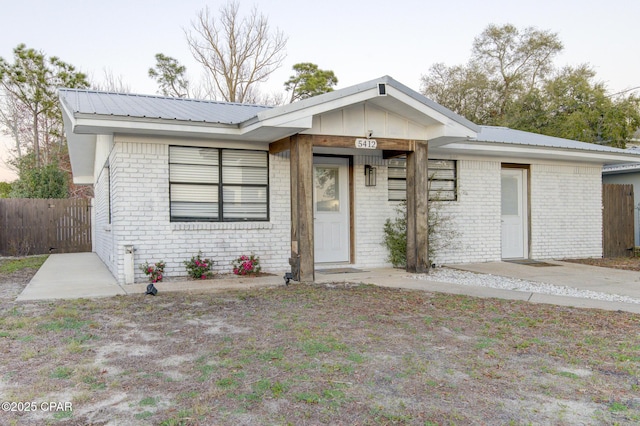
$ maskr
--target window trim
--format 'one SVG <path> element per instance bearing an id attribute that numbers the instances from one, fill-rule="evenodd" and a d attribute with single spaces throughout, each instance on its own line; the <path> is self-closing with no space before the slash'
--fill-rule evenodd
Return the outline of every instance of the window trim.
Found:
<path id="1" fill-rule="evenodd" d="M 270 167 L 268 151 L 230 148 L 221 148 L 194 146 L 174 145 L 170 145 L 168 158 L 169 174 L 168 178 L 169 188 L 169 214 L 170 222 L 175 223 L 191 223 L 195 222 L 210 223 L 237 223 L 260 222 L 270 222 Z M 190 165 L 202 165 L 181 162 L 171 163 L 171 147 L 195 149 L 201 149 L 217 151 L 217 164 L 211 164 L 210 167 L 217 167 L 217 183 L 192 182 L 171 182 L 171 164 Z M 172 186 L 181 184 L 188 185 L 199 185 L 211 187 L 216 187 L 217 197 L 217 218 L 205 218 L 181 216 L 174 216 L 172 213 L 172 196 L 171 192 Z M 253 168 L 266 170 L 266 182 L 263 184 L 243 184 L 233 183 L 225 184 L 223 180 L 223 151 L 240 151 L 258 153 L 264 153 L 267 165 Z M 266 192 L 266 199 L 264 204 L 266 208 L 266 213 L 264 218 L 225 218 L 224 211 L 225 204 L 223 195 L 225 187 L 256 188 L 264 188 Z"/>

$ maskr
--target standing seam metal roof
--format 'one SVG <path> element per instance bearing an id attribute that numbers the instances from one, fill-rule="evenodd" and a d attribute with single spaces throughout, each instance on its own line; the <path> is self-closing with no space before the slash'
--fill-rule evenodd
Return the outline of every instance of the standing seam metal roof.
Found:
<path id="1" fill-rule="evenodd" d="M 480 126 L 480 131 L 474 140 L 479 142 L 496 143 L 503 143 L 519 145 L 534 146 L 565 149 L 572 149 L 622 154 L 631 154 L 628 150 L 595 144 L 544 135 L 540 134 L 517 130 L 505 127 L 491 126 Z"/>
<path id="2" fill-rule="evenodd" d="M 74 114 L 104 115 L 108 116 L 175 120 L 232 125 L 241 123 L 256 116 L 259 112 L 273 108 L 265 106 L 197 100 L 146 95 L 127 94 L 76 89 L 59 89 L 61 99 Z"/>

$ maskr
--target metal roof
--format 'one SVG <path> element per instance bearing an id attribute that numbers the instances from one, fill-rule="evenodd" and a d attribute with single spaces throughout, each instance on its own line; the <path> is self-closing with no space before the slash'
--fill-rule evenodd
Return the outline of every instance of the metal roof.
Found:
<path id="1" fill-rule="evenodd" d="M 640 163 L 628 163 L 624 164 L 606 165 L 603 168 L 603 174 L 614 174 L 631 173 L 640 171 Z"/>
<path id="2" fill-rule="evenodd" d="M 146 95 L 128 94 L 77 89 L 59 89 L 60 98 L 74 115 L 87 115 L 159 119 L 232 125 L 241 123 L 256 116 L 259 112 L 273 108 L 264 106 L 197 100 Z"/>
<path id="3" fill-rule="evenodd" d="M 623 149 L 566 139 L 512 129 L 506 127 L 486 126 L 480 126 L 480 131 L 474 140 L 481 142 L 507 143 L 517 145 L 534 146 L 561 149 L 575 149 L 579 150 L 621 154 L 636 154 L 639 152 L 632 152 Z"/>

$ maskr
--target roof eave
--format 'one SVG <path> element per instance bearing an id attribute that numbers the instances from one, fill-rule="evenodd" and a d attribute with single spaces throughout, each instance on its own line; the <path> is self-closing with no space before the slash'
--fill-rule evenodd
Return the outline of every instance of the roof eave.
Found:
<path id="1" fill-rule="evenodd" d="M 501 142 L 485 142 L 468 140 L 450 143 L 441 147 L 442 152 L 453 153 L 461 155 L 475 155 L 508 158 L 542 159 L 545 160 L 579 162 L 583 162 L 602 165 L 630 163 L 631 162 L 640 162 L 640 155 L 590 150 L 583 150 L 572 148 L 564 148 L 546 147 L 530 145 L 512 144 Z"/>

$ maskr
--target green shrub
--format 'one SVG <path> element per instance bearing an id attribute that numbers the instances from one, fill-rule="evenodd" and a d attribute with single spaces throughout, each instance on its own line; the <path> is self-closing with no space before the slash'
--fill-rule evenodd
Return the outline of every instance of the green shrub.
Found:
<path id="1" fill-rule="evenodd" d="M 384 227 L 384 237 L 383 244 L 387 249 L 389 253 L 387 259 L 394 267 L 406 267 L 407 235 L 407 223 L 406 202 L 402 202 L 396 208 L 396 217 L 392 219 L 386 219 Z M 455 243 L 456 239 L 460 236 L 459 232 L 455 230 L 451 224 L 451 217 L 441 212 L 439 202 L 430 202 L 428 206 L 428 260 L 430 265 L 434 263 L 437 252 Z"/>
<path id="2" fill-rule="evenodd" d="M 384 244 L 388 251 L 388 256 L 387 260 L 395 267 L 402 267 L 406 266 L 407 237 L 406 233 L 407 225 L 406 202 L 403 202 L 396 207 L 396 217 L 393 219 L 386 219 L 384 227 Z"/>
<path id="3" fill-rule="evenodd" d="M 193 256 L 190 260 L 184 262 L 189 277 L 195 279 L 205 279 L 209 278 L 212 274 L 211 269 L 213 262 L 209 259 L 203 259 L 201 250 L 197 255 Z"/>

